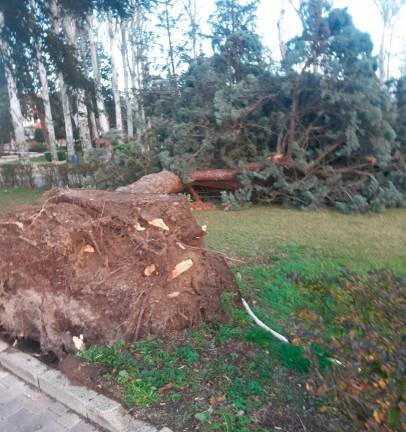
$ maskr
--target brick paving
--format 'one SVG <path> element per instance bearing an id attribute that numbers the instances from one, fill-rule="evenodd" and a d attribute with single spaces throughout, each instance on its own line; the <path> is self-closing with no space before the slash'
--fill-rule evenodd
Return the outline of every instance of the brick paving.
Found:
<path id="1" fill-rule="evenodd" d="M 50 398 L 39 391 L 26 384 L 18 378 L 3 369 L 0 368 L 0 432 L 95 432 L 99 431 L 96 428 L 58 402 Z"/>

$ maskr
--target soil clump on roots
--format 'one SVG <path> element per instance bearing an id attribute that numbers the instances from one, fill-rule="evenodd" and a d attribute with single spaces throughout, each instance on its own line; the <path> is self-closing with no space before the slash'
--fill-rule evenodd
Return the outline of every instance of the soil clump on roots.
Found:
<path id="1" fill-rule="evenodd" d="M 221 298 L 226 291 L 237 291 L 236 282 L 223 257 L 204 248 L 203 239 L 205 233 L 192 216 L 186 200 L 182 196 L 99 191 L 54 189 L 47 194 L 42 205 L 23 209 L 0 217 L 0 319 L 2 327 L 15 336 L 39 341 L 43 351 L 52 351 L 60 358 L 75 351 L 81 343 L 81 334 L 86 345 L 97 343 L 110 345 L 119 339 L 129 342 L 152 335 L 167 336 L 174 332 L 205 322 L 225 319 Z"/>

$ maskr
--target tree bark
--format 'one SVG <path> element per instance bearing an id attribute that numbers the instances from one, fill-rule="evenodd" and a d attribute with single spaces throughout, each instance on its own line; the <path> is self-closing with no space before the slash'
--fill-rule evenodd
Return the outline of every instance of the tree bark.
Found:
<path id="1" fill-rule="evenodd" d="M 158 173 L 151 174 L 144 176 L 137 181 L 127 186 L 118 188 L 117 192 L 144 193 L 152 193 L 159 194 L 178 193 L 184 188 L 196 186 L 202 186 L 215 189 L 233 190 L 237 190 L 242 186 L 236 177 L 244 171 L 262 171 L 267 166 L 262 162 L 253 162 L 247 164 L 240 168 L 222 169 L 212 169 L 193 171 L 187 174 L 187 180 L 184 184 L 180 177 L 171 171 L 164 170 Z"/>
<path id="2" fill-rule="evenodd" d="M 115 34 L 113 26 L 113 18 L 112 13 L 110 10 L 108 13 L 108 31 L 110 43 L 111 56 L 112 70 L 112 87 L 115 109 L 116 123 L 116 127 L 119 131 L 123 131 L 122 116 L 121 109 L 120 96 L 118 84 L 118 79 L 117 66 L 115 57 L 114 53 L 115 49 Z"/>
<path id="3" fill-rule="evenodd" d="M 126 25 L 124 21 L 122 21 L 121 26 L 121 37 L 122 35 L 121 52 L 123 65 L 124 79 L 125 98 L 127 121 L 127 135 L 129 139 L 133 138 L 134 134 L 133 129 L 133 118 L 132 105 L 130 99 L 129 85 L 128 68 L 127 69 L 128 63 L 128 51 L 126 29 Z"/>
<path id="4" fill-rule="evenodd" d="M 41 85 L 41 90 L 42 100 L 44 105 L 45 117 L 45 122 L 48 133 L 48 143 L 52 161 L 54 162 L 58 161 L 57 149 L 55 131 L 51 107 L 47 75 L 45 66 L 43 62 L 42 55 L 38 42 L 36 42 L 35 45 L 37 59 L 40 79 Z"/>
<path id="5" fill-rule="evenodd" d="M 284 5 L 282 3 L 280 12 L 279 19 L 277 23 L 278 32 L 279 46 L 281 57 L 282 60 L 284 60 L 286 53 L 286 42 L 284 32 L 285 34 L 285 23 L 286 11 Z"/>
<path id="6" fill-rule="evenodd" d="M 96 46 L 93 33 L 93 18 L 90 14 L 87 18 L 87 30 L 88 36 L 91 55 L 92 66 L 93 72 L 93 77 L 95 82 L 96 88 L 96 102 L 98 113 L 98 117 L 100 126 L 100 130 L 102 134 L 106 133 L 110 129 L 109 125 L 109 121 L 105 107 L 103 96 L 101 90 L 101 81 L 99 65 L 97 54 Z"/>
<path id="7" fill-rule="evenodd" d="M 24 120 L 19 99 L 18 99 L 16 83 L 11 67 L 9 63 L 10 59 L 9 52 L 9 46 L 5 38 L 1 34 L 5 26 L 3 13 L 0 10 L 0 33 L 1 37 L 0 42 L 0 49 L 3 59 L 4 66 L 10 105 L 10 113 L 12 121 L 15 139 L 16 150 L 23 161 L 28 161 L 28 157 L 26 143 L 24 125 Z"/>
<path id="8" fill-rule="evenodd" d="M 192 58 L 196 61 L 198 54 L 198 49 L 197 51 L 198 41 L 199 27 L 197 13 L 197 5 L 196 0 L 184 0 L 184 8 L 189 21 L 190 30 L 189 35 L 191 42 L 191 46 Z"/>
<path id="9" fill-rule="evenodd" d="M 68 161 L 69 163 L 73 162 L 76 158 L 75 144 L 73 135 L 73 131 L 71 115 L 71 107 L 64 80 L 62 72 L 59 72 L 58 76 L 59 82 L 59 86 L 62 103 L 63 113 L 64 118 L 67 149 Z"/>
<path id="10" fill-rule="evenodd" d="M 77 91 L 78 119 L 78 123 L 80 139 L 83 153 L 83 157 L 85 161 L 88 160 L 91 153 L 92 147 L 89 127 L 88 120 L 88 112 L 86 104 L 86 94 L 84 89 L 80 88 Z M 78 54 L 76 43 L 76 24 L 73 18 L 65 15 L 64 22 L 64 26 L 68 41 L 69 44 L 74 47 Z"/>
<path id="11" fill-rule="evenodd" d="M 96 142 L 97 139 L 100 138 L 99 130 L 97 125 L 96 118 L 94 111 L 90 108 L 88 108 L 89 118 L 90 122 L 90 126 L 91 138 L 92 142 Z"/>
<path id="12" fill-rule="evenodd" d="M 146 131 L 147 125 L 143 101 L 141 95 L 145 82 L 145 78 L 146 68 L 145 59 L 147 55 L 146 51 L 148 50 L 148 35 L 144 28 L 146 20 L 142 7 L 138 4 L 135 8 L 134 14 L 132 18 L 130 29 L 131 52 L 132 68 L 129 61 L 128 68 L 129 68 L 133 94 L 133 103 L 134 101 L 133 111 L 136 123 L 136 138 L 138 143 L 141 143 L 142 138 Z"/>
<path id="13" fill-rule="evenodd" d="M 120 192 L 125 192 L 139 194 L 151 193 L 160 194 L 179 193 L 184 187 L 182 181 L 179 176 L 172 172 L 166 170 L 160 171 L 162 172 L 147 175 L 143 177 L 137 181 L 127 186 L 118 188 L 117 191 Z"/>
<path id="14" fill-rule="evenodd" d="M 168 40 L 169 52 L 170 68 L 173 81 L 174 80 L 176 80 L 175 56 L 174 52 L 174 48 L 172 38 L 172 29 L 170 24 L 169 17 L 168 0 L 166 0 L 165 3 L 165 24 L 167 35 Z"/>
<path id="15" fill-rule="evenodd" d="M 290 113 L 290 119 L 287 140 L 286 159 L 291 160 L 293 155 L 293 149 L 295 140 L 296 132 L 296 119 L 297 115 L 298 83 L 298 78 L 296 78 L 294 84 L 292 95 L 292 103 Z"/>
<path id="16" fill-rule="evenodd" d="M 76 159 L 75 148 L 71 115 L 71 108 L 69 99 L 62 71 L 58 73 L 59 88 L 62 105 L 65 129 L 66 140 L 67 148 L 68 162 L 72 162 Z M 57 4 L 56 0 L 50 0 L 50 10 L 52 17 L 52 28 L 55 35 L 58 36 L 60 32 L 60 15 L 59 8 Z"/>
<path id="17" fill-rule="evenodd" d="M 78 116 L 79 130 L 80 139 L 82 147 L 84 161 L 88 161 L 92 150 L 91 138 L 88 120 L 88 112 L 86 104 L 86 92 L 82 89 L 78 89 L 77 92 Z"/>
<path id="18" fill-rule="evenodd" d="M 132 57 L 133 69 L 130 75 L 131 79 L 134 100 L 134 104 L 133 111 L 135 116 L 136 124 L 136 140 L 140 143 L 146 128 L 145 113 L 143 106 L 139 93 L 141 89 L 141 85 L 140 72 L 141 69 L 140 64 L 139 54 L 138 53 L 139 49 L 133 42 L 132 47 Z"/>
<path id="19" fill-rule="evenodd" d="M 42 100 L 44 105 L 45 121 L 46 126 L 47 130 L 48 144 L 51 156 L 52 162 L 57 162 L 58 160 L 55 130 L 52 113 L 51 107 L 47 73 L 39 40 L 36 36 L 34 42 L 36 55 L 41 86 L 41 92 Z M 30 1 L 32 17 L 34 22 L 36 21 L 36 15 L 37 13 L 35 4 L 33 0 Z"/>

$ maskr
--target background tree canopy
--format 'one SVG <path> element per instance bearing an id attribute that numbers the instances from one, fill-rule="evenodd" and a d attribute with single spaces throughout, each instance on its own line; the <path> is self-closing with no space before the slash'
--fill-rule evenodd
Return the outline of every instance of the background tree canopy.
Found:
<path id="1" fill-rule="evenodd" d="M 336 9 L 329 0 L 302 0 L 297 11 L 302 25 L 302 33 L 288 41 L 281 40 L 282 61 L 275 61 L 256 32 L 256 14 L 258 1 L 217 0 L 215 13 L 210 17 L 211 33 L 201 34 L 195 0 L 109 1 L 64 1 L 58 3 L 61 22 L 71 17 L 77 25 L 78 46 L 74 46 L 63 31 L 59 34 L 49 31 L 51 24 L 48 1 L 37 1 L 39 7 L 35 23 L 30 18 L 30 6 L 23 1 L 18 7 L 18 14 L 10 14 L 16 7 L 14 2 L 1 2 L 6 24 L 2 37 L 7 39 L 12 51 L 9 60 L 15 74 L 19 96 L 23 102 L 39 88 L 35 63 L 29 61 L 27 67 L 17 67 L 26 60 L 36 34 L 40 39 L 54 101 L 58 98 L 57 73 L 62 72 L 69 94 L 72 118 L 81 113 L 81 89 L 86 92 L 84 117 L 92 133 L 93 146 L 101 131 L 101 109 L 106 111 L 111 124 L 123 130 L 127 156 L 142 162 L 143 169 L 150 172 L 168 168 L 186 177 L 191 169 L 242 167 L 248 162 L 263 161 L 263 168 L 257 172 L 243 172 L 239 178 L 244 187 L 228 197 L 235 201 L 275 202 L 306 208 L 316 208 L 327 205 L 346 211 L 377 211 L 406 204 L 406 78 L 382 82 L 378 77 L 379 60 L 372 54 L 373 46 L 369 35 L 358 30 L 346 9 Z M 101 45 L 95 46 L 99 63 L 99 79 L 91 62 L 92 42 L 86 35 L 86 18 L 95 15 L 94 25 L 102 29 L 109 23 L 111 41 L 121 48 L 126 80 L 125 92 L 117 90 L 115 58 L 108 55 Z M 54 102 L 52 106 L 58 136 L 63 135 L 64 121 L 60 105 Z M 185 40 L 181 40 L 176 29 L 180 22 L 189 27 Z M 151 55 L 156 46 L 161 46 L 161 69 Z M 160 42 L 154 37 L 153 21 L 166 36 Z M 212 55 L 198 48 L 207 40 L 211 41 Z M 10 123 L 3 108 L 0 113 L 2 120 L 10 134 Z M 85 136 L 81 131 L 80 140 L 85 155 L 89 155 L 89 147 L 84 144 Z M 81 128 L 85 124 L 76 121 L 73 128 Z M 23 103 L 23 109 L 29 110 L 29 103 Z M 0 86 L 0 100 L 4 102 Z"/>

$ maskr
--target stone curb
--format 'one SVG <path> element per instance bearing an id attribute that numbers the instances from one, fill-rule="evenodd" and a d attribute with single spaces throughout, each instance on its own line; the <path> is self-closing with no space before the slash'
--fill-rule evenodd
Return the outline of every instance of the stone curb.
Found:
<path id="1" fill-rule="evenodd" d="M 73 386 L 65 376 L 57 370 L 51 369 L 34 357 L 28 354 L 10 348 L 8 344 L 0 340 L 0 365 L 26 382 L 39 389 L 44 393 L 61 403 L 76 413 L 86 418 L 90 421 L 108 432 L 174 432 L 165 427 L 160 430 L 144 422 L 135 419 L 117 402 L 82 386 Z"/>

